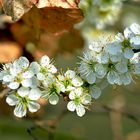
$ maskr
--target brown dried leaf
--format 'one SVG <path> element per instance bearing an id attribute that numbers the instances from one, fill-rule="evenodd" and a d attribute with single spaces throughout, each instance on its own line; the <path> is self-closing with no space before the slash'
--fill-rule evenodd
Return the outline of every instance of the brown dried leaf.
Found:
<path id="1" fill-rule="evenodd" d="M 48 7 L 55 7 L 59 8 L 57 7 L 66 8 L 78 8 L 78 4 L 79 0 L 1 0 L 2 2 L 3 7 L 6 14 L 12 17 L 12 20 L 15 21 L 19 20 L 23 15 L 24 14 L 27 12 L 35 5 L 39 8 Z"/>
<path id="2" fill-rule="evenodd" d="M 46 34 L 48 36 L 52 36 L 52 38 L 54 38 L 53 36 L 60 36 L 66 32 L 71 30 L 75 30 L 73 29 L 73 25 L 79 22 L 83 19 L 83 15 L 80 9 L 72 9 L 54 8 L 44 8 L 38 9 L 35 7 L 29 11 L 29 12 L 24 15 L 20 21 L 15 23 L 11 25 L 11 30 L 16 40 L 17 40 L 21 43 L 20 44 L 24 45 L 28 42 L 34 42 L 35 39 L 40 40 L 42 34 Z"/>
<path id="3" fill-rule="evenodd" d="M 37 0 L 2 0 L 2 2 L 3 8 L 6 14 L 10 16 L 11 16 L 13 21 L 16 21 L 21 18 L 23 14 L 29 11 L 33 6 L 35 4 L 39 1 Z"/>
<path id="4" fill-rule="evenodd" d="M 37 4 L 35 5 L 39 8 L 48 7 L 54 7 L 69 8 L 77 8 L 77 6 L 79 2 L 79 0 L 39 0 Z"/>
<path id="5" fill-rule="evenodd" d="M 15 40 L 23 46 L 25 46 L 27 43 L 32 42 L 36 47 L 36 49 L 31 51 L 31 54 L 37 59 L 46 53 L 51 57 L 55 56 L 58 52 L 58 51 L 63 53 L 65 52 L 72 51 L 72 52 L 77 48 L 81 48 L 83 45 L 83 40 L 78 32 L 78 31 L 73 28 L 73 25 L 79 22 L 83 19 L 83 14 L 80 9 L 70 8 L 72 9 L 56 8 L 49 8 L 47 7 L 39 9 L 35 7 L 33 7 L 30 11 L 23 16 L 20 21 L 15 23 L 11 25 L 11 31 L 13 35 Z"/>

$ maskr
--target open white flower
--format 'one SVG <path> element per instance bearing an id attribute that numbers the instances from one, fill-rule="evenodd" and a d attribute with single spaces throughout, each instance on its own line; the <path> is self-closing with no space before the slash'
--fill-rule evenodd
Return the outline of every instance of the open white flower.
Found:
<path id="1" fill-rule="evenodd" d="M 84 53 L 84 57 L 80 59 L 82 59 L 81 63 L 80 61 L 79 71 L 80 73 L 83 78 L 90 84 L 92 84 L 96 82 L 96 77 L 97 79 L 96 74 L 94 68 L 95 64 L 97 63 L 96 60 L 96 54 L 91 52 L 91 51 Z"/>
<path id="2" fill-rule="evenodd" d="M 70 111 L 74 111 L 76 110 L 77 115 L 81 117 L 85 114 L 85 109 L 86 105 L 90 104 L 91 102 L 91 96 L 87 93 L 85 94 L 82 88 L 78 88 L 70 92 L 69 97 L 71 101 L 69 101 L 69 103 L 67 105 L 68 110 Z"/>
<path id="3" fill-rule="evenodd" d="M 78 76 L 75 71 L 69 70 L 68 69 L 64 75 L 58 75 L 57 78 L 58 76 L 59 85 L 61 89 L 62 92 L 65 92 L 73 90 L 78 87 L 82 86 L 83 84 L 83 79 L 82 81 L 81 77 Z"/>
<path id="4" fill-rule="evenodd" d="M 111 25 L 115 23 L 113 22 L 116 22 L 120 13 L 122 4 L 122 0 L 113 0 L 109 1 L 101 0 L 90 0 L 84 1 L 86 0 L 81 0 L 79 4 L 79 7 L 83 10 L 85 15 L 85 19 L 82 25 L 84 25 L 81 27 L 86 26 L 91 26 L 91 25 L 99 29 L 103 29 L 104 28 L 108 25 Z"/>
<path id="5" fill-rule="evenodd" d="M 14 115 L 20 118 L 26 116 L 27 112 L 27 110 L 30 110 L 28 111 L 33 113 L 36 112 L 40 109 L 40 105 L 37 102 L 37 101 L 41 96 L 42 95 L 41 91 L 37 88 L 33 89 L 25 88 L 21 87 L 20 90 L 19 88 L 16 94 L 11 94 L 7 96 L 6 101 L 10 106 L 16 106 L 14 110 Z"/>
<path id="6" fill-rule="evenodd" d="M 37 72 L 37 76 L 38 80 L 42 81 L 45 80 L 45 79 L 50 73 L 53 74 L 57 72 L 57 71 L 56 67 L 52 64 L 50 58 L 46 55 L 42 57 L 40 61 L 40 68 L 38 74 Z"/>
<path id="7" fill-rule="evenodd" d="M 3 78 L 2 79 L 4 84 L 6 84 L 9 88 L 13 89 L 17 89 L 21 86 L 26 87 L 37 87 L 37 80 L 35 76 L 34 77 L 34 72 L 29 69 L 29 63 L 28 59 L 24 57 L 20 57 L 20 58 L 16 60 L 12 63 L 11 63 L 7 66 L 8 65 L 4 65 L 3 70 L 1 75 L 3 75 Z"/>
<path id="8" fill-rule="evenodd" d="M 43 82 L 45 82 L 44 85 L 43 97 L 46 99 L 48 99 L 49 103 L 53 105 L 55 105 L 59 102 L 59 98 L 61 90 L 61 86 L 62 86 L 54 76 L 53 76 L 51 77 L 50 77 Z"/>
<path id="9" fill-rule="evenodd" d="M 130 59 L 132 58 L 134 54 L 133 49 L 140 49 L 140 25 L 136 23 L 132 23 L 134 24 L 130 25 L 130 27 L 127 27 L 124 31 L 124 35 L 120 33 L 117 34 L 115 38 L 116 38 L 117 41 L 121 43 L 122 47 L 122 52 L 123 50 L 124 56 L 125 58 Z"/>

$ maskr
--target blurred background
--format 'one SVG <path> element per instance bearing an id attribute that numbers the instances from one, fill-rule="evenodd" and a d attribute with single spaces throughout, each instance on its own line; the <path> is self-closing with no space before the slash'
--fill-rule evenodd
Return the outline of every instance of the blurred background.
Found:
<path id="1" fill-rule="evenodd" d="M 136 22 L 140 24 L 140 1 L 123 1 L 119 7 L 119 12 L 114 9 L 113 13 L 118 12 L 111 20 L 116 19 L 111 23 L 107 20 L 104 26 L 97 26 L 99 22 L 94 22 L 95 14 L 92 23 L 87 19 L 92 17 L 92 13 L 88 18 L 88 11 L 85 10 L 84 17 L 82 11 L 78 9 L 52 9 L 46 8 L 38 9 L 34 7 L 18 21 L 14 23 L 11 18 L 5 15 L 0 4 L 0 62 L 1 64 L 12 61 L 22 55 L 27 57 L 30 61 L 37 60 L 46 53 L 50 58 L 54 58 L 57 68 L 66 70 L 68 68 L 73 69 L 76 67 L 79 60 L 78 56 L 82 56 L 83 51 L 87 49 L 87 45 L 91 40 L 98 39 L 102 35 L 113 35 L 120 31 L 123 31 L 124 28 L 132 23 Z M 66 104 L 63 100 L 56 106 L 51 106 L 45 101 L 41 99 L 42 108 L 36 114 L 28 114 L 26 118 L 22 119 L 15 118 L 13 115 L 13 108 L 9 107 L 5 102 L 5 97 L 3 97 L 3 89 L 5 88 L 0 85 L 0 140 L 67 140 L 140 140 L 140 78 L 137 78 L 135 82 L 128 86 L 116 87 L 108 86 L 103 92 L 99 100 L 94 101 L 93 105 L 83 118 L 77 117 L 75 113 L 67 112 L 66 109 Z M 105 19 L 108 13 L 101 13 L 100 20 Z M 81 7 L 85 6 L 83 3 Z"/>

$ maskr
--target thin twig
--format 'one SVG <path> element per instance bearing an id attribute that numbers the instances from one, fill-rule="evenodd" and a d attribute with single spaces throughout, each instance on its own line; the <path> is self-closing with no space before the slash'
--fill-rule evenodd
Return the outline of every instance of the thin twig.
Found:
<path id="1" fill-rule="evenodd" d="M 27 129 L 28 134 L 32 137 L 33 140 L 38 140 L 38 138 L 31 132 L 36 129 L 36 126 L 34 126 Z"/>
<path id="2" fill-rule="evenodd" d="M 0 94 L 0 100 L 11 90 L 8 88 L 6 89 L 4 89 Z"/>
<path id="3" fill-rule="evenodd" d="M 60 115 L 58 115 L 58 117 L 56 119 L 48 120 L 35 121 L 34 124 L 34 126 L 27 129 L 28 134 L 34 139 L 32 140 L 38 140 L 36 136 L 32 133 L 34 130 L 38 128 L 39 129 L 44 130 L 42 131 L 47 131 L 48 133 L 48 140 L 53 140 L 54 138 L 55 131 L 57 127 L 60 122 L 64 117 L 67 113 L 67 110 L 63 110 L 65 111 L 62 111 Z"/>
<path id="4" fill-rule="evenodd" d="M 140 120 L 134 115 L 130 113 L 123 110 L 119 110 L 108 106 L 107 105 L 103 105 L 103 108 L 108 111 L 111 111 L 118 112 L 130 119 L 134 121 L 139 125 L 140 125 Z"/>

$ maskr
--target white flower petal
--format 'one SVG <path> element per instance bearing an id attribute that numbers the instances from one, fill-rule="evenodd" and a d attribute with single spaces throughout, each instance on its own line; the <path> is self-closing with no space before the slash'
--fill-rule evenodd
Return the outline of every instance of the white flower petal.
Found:
<path id="1" fill-rule="evenodd" d="M 59 99 L 58 95 L 54 94 L 52 94 L 49 99 L 49 103 L 53 105 L 56 105 L 58 103 Z"/>
<path id="2" fill-rule="evenodd" d="M 124 37 L 122 33 L 118 33 L 115 37 L 117 41 L 122 42 L 124 41 Z"/>
<path id="3" fill-rule="evenodd" d="M 126 73 L 124 74 L 123 74 L 120 76 L 121 80 L 124 85 L 129 85 L 131 83 L 132 79 L 131 75 L 129 74 L 131 73 Z"/>
<path id="4" fill-rule="evenodd" d="M 117 62 L 121 61 L 122 57 L 123 57 L 122 53 L 119 53 L 115 55 L 111 55 L 110 53 L 110 60 L 113 62 Z"/>
<path id="5" fill-rule="evenodd" d="M 56 73 L 57 71 L 56 67 L 53 65 L 51 65 L 49 69 L 50 72 L 52 73 Z"/>
<path id="6" fill-rule="evenodd" d="M 132 37 L 130 40 L 131 45 L 132 44 L 135 49 L 140 49 L 140 37 L 138 36 L 134 36 L 136 37 Z"/>
<path id="7" fill-rule="evenodd" d="M 60 81 L 62 81 L 66 78 L 62 75 L 59 75 L 57 76 Z"/>
<path id="8" fill-rule="evenodd" d="M 107 79 L 110 84 L 114 84 L 119 80 L 119 76 L 118 73 L 112 70 L 110 71 L 109 71 L 107 75 Z"/>
<path id="9" fill-rule="evenodd" d="M 94 86 L 90 86 L 90 90 L 89 88 L 90 91 L 89 91 L 91 95 L 94 99 L 98 99 L 101 95 L 101 89 L 98 87 Z"/>
<path id="10" fill-rule="evenodd" d="M 91 101 L 91 96 L 88 94 L 87 94 L 83 96 L 81 101 L 82 103 L 82 104 L 86 105 L 90 103 Z"/>
<path id="11" fill-rule="evenodd" d="M 13 82 L 11 83 L 7 86 L 11 89 L 15 89 L 19 88 L 19 83 L 17 82 Z"/>
<path id="12" fill-rule="evenodd" d="M 103 51 L 102 53 L 101 51 L 101 53 L 97 55 L 97 60 L 99 63 L 106 64 L 109 62 L 109 54 Z"/>
<path id="13" fill-rule="evenodd" d="M 124 57 L 128 59 L 131 59 L 133 57 L 134 53 L 132 49 L 128 48 L 127 47 L 124 51 Z"/>
<path id="14" fill-rule="evenodd" d="M 27 71 L 23 73 L 22 76 L 22 77 L 26 79 L 27 78 L 32 78 L 34 75 L 35 74 L 31 71 Z"/>
<path id="15" fill-rule="evenodd" d="M 96 74 L 93 72 L 89 72 L 91 73 L 87 75 L 86 78 L 87 82 L 90 84 L 91 84 L 95 83 L 96 79 Z"/>
<path id="16" fill-rule="evenodd" d="M 133 23 L 130 27 L 131 31 L 135 34 L 138 35 L 140 35 L 140 25 L 136 23 Z"/>
<path id="17" fill-rule="evenodd" d="M 79 86 L 83 85 L 83 82 L 81 78 L 80 77 L 77 77 L 73 78 L 71 82 L 72 82 L 72 83 L 75 87 L 79 87 Z"/>
<path id="18" fill-rule="evenodd" d="M 4 70 L 2 71 L 0 71 L 0 80 L 3 80 L 3 78 L 6 74 L 7 75 Z"/>
<path id="19" fill-rule="evenodd" d="M 115 42 L 108 44 L 105 50 L 107 51 L 105 52 L 108 52 L 110 54 L 115 55 L 120 52 L 121 52 L 121 48 L 122 48 L 120 43 L 118 42 Z"/>
<path id="20" fill-rule="evenodd" d="M 45 75 L 42 73 L 38 73 L 37 75 L 37 79 L 43 81 L 45 79 Z"/>
<path id="21" fill-rule="evenodd" d="M 30 65 L 29 70 L 33 72 L 35 74 L 39 73 L 40 69 L 40 65 L 36 62 L 32 62 Z"/>
<path id="22" fill-rule="evenodd" d="M 124 31 L 124 35 L 126 39 L 128 39 L 134 36 L 134 33 L 129 29 L 131 28 L 126 28 Z"/>
<path id="23" fill-rule="evenodd" d="M 25 57 L 21 57 L 18 59 L 18 63 L 21 68 L 24 69 L 28 68 L 29 64 L 29 60 Z"/>
<path id="24" fill-rule="evenodd" d="M 26 107 L 22 104 L 21 103 L 17 105 L 16 106 L 14 110 L 14 115 L 20 118 L 24 117 L 26 115 L 27 111 Z"/>
<path id="25" fill-rule="evenodd" d="M 24 87 L 20 87 L 17 92 L 21 97 L 24 97 L 28 95 L 29 93 L 29 88 Z"/>
<path id="26" fill-rule="evenodd" d="M 3 81 L 6 82 L 12 82 L 14 79 L 15 78 L 11 75 L 6 75 L 3 77 Z"/>
<path id="27" fill-rule="evenodd" d="M 36 88 L 38 86 L 39 82 L 35 76 L 33 78 L 32 76 L 31 82 L 32 80 L 31 88 Z"/>
<path id="28" fill-rule="evenodd" d="M 59 82 L 59 87 L 62 92 L 66 92 L 66 89 L 64 85 L 60 83 Z"/>
<path id="29" fill-rule="evenodd" d="M 81 117 L 85 114 L 85 109 L 83 105 L 81 104 L 76 106 L 76 111 L 78 116 Z"/>
<path id="30" fill-rule="evenodd" d="M 9 94 L 11 95 L 8 95 L 6 99 L 6 104 L 7 102 L 10 106 L 14 106 L 19 103 L 19 101 L 17 97 L 13 94 Z"/>
<path id="31" fill-rule="evenodd" d="M 115 65 L 116 70 L 121 73 L 124 73 L 128 71 L 127 63 L 120 63 L 122 62 L 118 63 Z"/>
<path id="32" fill-rule="evenodd" d="M 69 94 L 69 98 L 72 100 L 74 100 L 76 96 L 75 92 L 73 91 L 72 90 Z"/>
<path id="33" fill-rule="evenodd" d="M 130 62 L 135 64 L 140 62 L 140 52 L 136 53 L 134 55 L 130 60 Z"/>
<path id="34" fill-rule="evenodd" d="M 96 71 L 97 75 L 101 76 L 99 77 L 102 78 L 106 75 L 107 71 L 106 66 L 105 68 L 102 64 L 98 63 L 97 63 L 94 68 L 95 68 L 95 73 Z"/>
<path id="35" fill-rule="evenodd" d="M 42 93 L 38 88 L 34 88 L 30 90 L 28 97 L 30 100 L 37 100 L 41 97 Z"/>
<path id="36" fill-rule="evenodd" d="M 70 91 L 75 90 L 75 87 L 69 85 L 66 87 L 66 91 Z"/>
<path id="37" fill-rule="evenodd" d="M 40 62 L 42 66 L 46 66 L 45 67 L 49 66 L 50 62 L 50 58 L 46 55 L 42 57 Z"/>
<path id="38" fill-rule="evenodd" d="M 99 44 L 101 43 L 95 42 L 91 42 L 93 43 L 89 45 L 89 49 L 91 50 L 99 53 L 102 49 L 101 45 Z"/>
<path id="39" fill-rule="evenodd" d="M 83 92 L 83 88 L 82 87 L 78 87 L 80 88 L 77 88 L 74 90 L 76 97 L 80 97 L 81 96 Z"/>
<path id="40" fill-rule="evenodd" d="M 33 113 L 38 111 L 40 109 L 40 105 L 36 102 L 31 101 L 28 103 L 28 107 L 29 111 Z"/>
<path id="41" fill-rule="evenodd" d="M 23 87 L 31 87 L 32 85 L 32 79 L 25 79 L 21 82 Z"/>
<path id="42" fill-rule="evenodd" d="M 20 67 L 12 67 L 14 66 L 10 67 L 10 74 L 14 76 L 16 76 L 20 73 L 22 72 L 22 68 Z"/>
<path id="43" fill-rule="evenodd" d="M 68 110 L 73 112 L 74 110 L 75 112 L 76 106 L 75 104 L 74 101 L 70 101 L 69 103 L 68 101 L 67 108 Z"/>
<path id="44" fill-rule="evenodd" d="M 74 78 L 76 74 L 75 71 L 69 70 L 68 71 L 67 70 L 65 74 L 66 78 L 67 76 L 72 79 L 73 78 Z"/>

